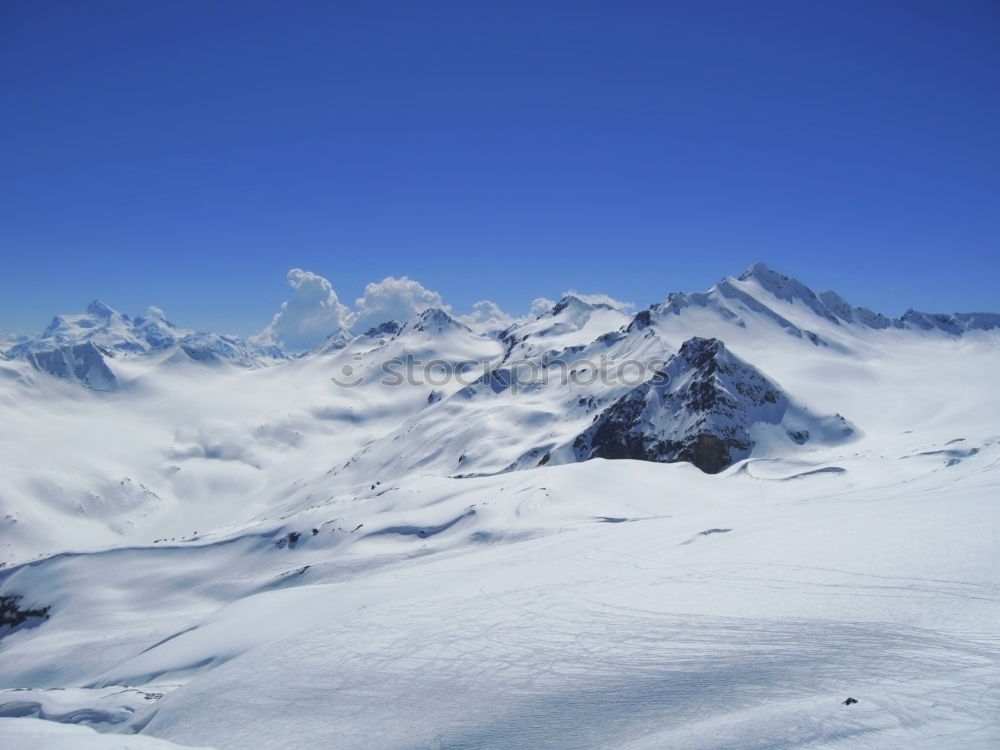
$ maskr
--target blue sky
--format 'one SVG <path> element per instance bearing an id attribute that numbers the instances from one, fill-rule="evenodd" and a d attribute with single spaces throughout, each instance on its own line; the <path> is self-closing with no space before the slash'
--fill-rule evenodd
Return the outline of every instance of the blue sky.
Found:
<path id="1" fill-rule="evenodd" d="M 568 288 L 603 292 L 645 305 L 675 290 L 699 290 L 759 259 L 818 288 L 834 288 L 853 301 L 896 315 L 909 306 L 937 311 L 1000 309 L 1000 6 L 994 0 L 839 2 L 286 2 L 74 2 L 6 0 L 0 8 L 0 330 L 40 330 L 54 312 L 75 311 L 95 296 L 131 313 L 156 303 L 181 325 L 248 333 L 262 327 L 289 293 L 284 276 L 294 266 L 328 277 L 343 301 L 352 302 L 367 282 L 406 274 L 437 290 L 459 312 L 483 297 L 522 314 L 535 296 L 555 297 Z"/>

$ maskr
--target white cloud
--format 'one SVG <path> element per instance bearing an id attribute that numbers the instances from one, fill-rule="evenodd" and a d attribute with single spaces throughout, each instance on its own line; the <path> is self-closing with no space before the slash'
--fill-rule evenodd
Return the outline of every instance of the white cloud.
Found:
<path id="1" fill-rule="evenodd" d="M 321 276 L 295 267 L 288 272 L 287 281 L 293 292 L 292 298 L 283 303 L 269 325 L 251 340 L 258 345 L 276 345 L 290 352 L 304 351 L 316 346 L 337 329 L 346 326 L 350 312 L 339 300 L 329 281 Z"/>
<path id="2" fill-rule="evenodd" d="M 491 300 L 482 300 L 474 303 L 472 311 L 468 314 L 455 318 L 477 332 L 486 333 L 503 329 L 515 324 L 522 324 L 530 322 L 547 313 L 556 305 L 555 301 L 542 297 L 533 300 L 529 312 L 522 316 L 515 317 L 506 312 Z"/>
<path id="3" fill-rule="evenodd" d="M 540 297 L 533 300 L 531 307 L 525 321 L 533 320 L 549 312 L 556 304 L 556 302 L 547 298 Z"/>
<path id="4" fill-rule="evenodd" d="M 166 318 L 165 313 L 162 308 L 152 305 L 147 307 L 146 317 L 150 319 L 165 320 Z"/>
<path id="5" fill-rule="evenodd" d="M 565 292 L 563 296 L 572 295 L 589 304 L 603 304 L 608 305 L 623 312 L 630 313 L 635 309 L 634 303 L 621 301 L 607 295 L 601 294 L 585 294 L 573 290 Z"/>
<path id="6" fill-rule="evenodd" d="M 473 304 L 472 312 L 455 318 L 475 331 L 486 332 L 501 330 L 506 328 L 515 322 L 514 318 L 500 308 L 495 302 L 488 300 L 481 300 Z"/>
<path id="7" fill-rule="evenodd" d="M 362 333 L 368 329 L 381 323 L 391 320 L 403 322 L 429 308 L 439 308 L 450 313 L 451 309 L 443 300 L 439 294 L 422 286 L 419 282 L 404 276 L 400 278 L 388 277 L 377 283 L 370 283 L 366 286 L 364 295 L 356 301 L 356 310 L 350 317 L 351 329 L 356 333 Z"/>
<path id="8" fill-rule="evenodd" d="M 259 346 L 276 345 L 289 352 L 302 352 L 316 347 L 331 334 L 343 328 L 359 335 L 372 327 L 391 320 L 404 322 L 430 308 L 439 308 L 451 314 L 452 310 L 437 292 L 408 277 L 387 277 L 381 281 L 369 283 L 353 309 L 342 303 L 329 281 L 320 275 L 296 267 L 288 272 L 287 281 L 293 292 L 292 297 L 283 303 L 268 326 L 251 338 L 251 342 Z M 511 316 L 491 300 L 479 300 L 468 314 L 456 316 L 458 320 L 479 333 L 488 333 L 506 328 L 513 324 L 529 322 L 550 311 L 557 303 L 542 296 L 533 300 L 529 312 L 521 317 Z M 622 310 L 631 310 L 633 306 L 604 295 L 588 295 L 567 291 L 592 304 L 607 304 Z M 162 311 L 151 309 L 149 316 L 162 316 Z"/>

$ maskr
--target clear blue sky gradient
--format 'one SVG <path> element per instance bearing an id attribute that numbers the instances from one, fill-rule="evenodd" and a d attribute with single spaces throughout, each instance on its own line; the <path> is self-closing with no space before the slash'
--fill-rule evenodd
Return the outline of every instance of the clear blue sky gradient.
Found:
<path id="1" fill-rule="evenodd" d="M 439 292 L 459 311 L 485 296 L 520 314 L 535 296 L 558 296 L 563 290 L 600 291 L 645 305 L 675 290 L 700 290 L 757 260 L 886 313 L 1000 309 L 1000 4 L 995 0 L 615 2 L 282 2 L 186 0 L 135 2 L 4 0 L 0 10 L 0 329 L 36 331 L 55 313 L 81 309 L 93 296 L 134 314 L 156 303 L 181 325 L 248 333 L 263 326 L 288 293 L 283 276 L 294 265 L 323 274 L 350 303 L 369 281 L 406 273 Z"/>

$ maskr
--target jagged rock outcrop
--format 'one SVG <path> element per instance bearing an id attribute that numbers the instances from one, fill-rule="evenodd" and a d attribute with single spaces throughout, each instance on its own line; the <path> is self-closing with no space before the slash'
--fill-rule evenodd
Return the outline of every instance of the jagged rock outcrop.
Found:
<path id="1" fill-rule="evenodd" d="M 818 417 L 796 403 L 762 373 L 727 350 L 721 340 L 693 338 L 685 342 L 680 350 L 656 376 L 625 394 L 597 416 L 593 424 L 574 440 L 572 447 L 578 461 L 592 458 L 633 459 L 660 462 L 688 461 L 707 473 L 716 473 L 748 455 L 761 440 L 800 445 L 813 440 L 829 443 L 847 440 L 855 431 L 840 415 Z"/>
<path id="2" fill-rule="evenodd" d="M 391 337 L 396 335 L 401 331 L 402 324 L 394 320 L 389 320 L 369 329 L 365 332 L 364 336 L 371 338 L 376 338 Z"/>
<path id="3" fill-rule="evenodd" d="M 468 333 L 472 333 L 471 329 L 456 320 L 446 312 L 438 308 L 430 308 L 425 310 L 404 325 L 403 329 L 409 331 L 425 332 L 433 334 L 439 334 L 447 331 L 456 330 Z"/>

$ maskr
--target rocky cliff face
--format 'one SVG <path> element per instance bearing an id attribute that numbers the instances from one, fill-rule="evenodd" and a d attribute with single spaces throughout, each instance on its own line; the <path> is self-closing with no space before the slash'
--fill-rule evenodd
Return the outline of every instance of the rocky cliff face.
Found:
<path id="1" fill-rule="evenodd" d="M 91 342 L 77 345 L 61 347 L 53 350 L 40 352 L 29 352 L 27 359 L 35 369 L 65 380 L 76 382 L 96 390 L 110 391 L 116 389 L 118 385 L 115 376 L 105 361 L 104 353 Z"/>
<path id="2" fill-rule="evenodd" d="M 762 373 L 727 350 L 721 340 L 693 338 L 685 342 L 678 353 L 651 379 L 628 392 L 597 416 L 593 424 L 576 438 L 572 446 L 578 461 L 592 458 L 631 459 L 661 462 L 688 461 L 707 473 L 716 473 L 743 458 L 762 440 L 801 444 L 817 439 L 826 443 L 846 440 L 855 430 L 841 416 L 817 417 L 798 405 Z"/>

